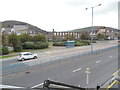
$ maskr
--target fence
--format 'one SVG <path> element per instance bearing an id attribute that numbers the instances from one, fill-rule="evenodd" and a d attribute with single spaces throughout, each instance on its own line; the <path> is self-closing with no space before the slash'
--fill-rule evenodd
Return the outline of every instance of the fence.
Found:
<path id="1" fill-rule="evenodd" d="M 76 58 L 80 58 L 81 56 L 85 56 L 91 54 L 91 51 L 89 51 L 91 50 L 87 51 L 83 53 L 84 52 L 79 52 L 78 54 L 78 52 L 73 54 L 65 55 L 58 56 L 54 57 L 46 58 L 38 60 L 32 60 L 24 62 L 20 62 L 16 64 L 12 64 L 7 66 L 3 66 L 1 67 L 2 69 L 2 76 L 13 74 L 20 72 L 28 71 L 34 68 L 42 67 L 48 65 L 58 63 L 60 63 L 64 61 L 70 60 L 74 60 Z M 94 50 L 92 53 L 99 53 L 107 50 L 111 50 L 110 49 L 118 47 L 119 46 L 111 46 L 113 47 L 103 48 L 98 50 Z"/>

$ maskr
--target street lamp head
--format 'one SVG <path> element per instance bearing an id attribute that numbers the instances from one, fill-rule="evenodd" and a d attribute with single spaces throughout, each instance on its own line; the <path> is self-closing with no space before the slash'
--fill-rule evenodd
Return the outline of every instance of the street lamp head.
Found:
<path id="1" fill-rule="evenodd" d="M 101 4 L 97 5 L 100 6 L 101 6 Z"/>
<path id="2" fill-rule="evenodd" d="M 85 8 L 86 11 L 88 8 Z"/>

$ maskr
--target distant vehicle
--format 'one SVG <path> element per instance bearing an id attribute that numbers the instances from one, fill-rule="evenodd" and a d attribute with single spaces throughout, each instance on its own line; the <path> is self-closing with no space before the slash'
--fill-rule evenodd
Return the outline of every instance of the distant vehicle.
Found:
<path id="1" fill-rule="evenodd" d="M 24 53 L 20 53 L 18 59 L 21 61 L 23 61 L 27 59 L 36 59 L 37 58 L 37 54 L 29 53 L 31 52 L 22 52 Z"/>

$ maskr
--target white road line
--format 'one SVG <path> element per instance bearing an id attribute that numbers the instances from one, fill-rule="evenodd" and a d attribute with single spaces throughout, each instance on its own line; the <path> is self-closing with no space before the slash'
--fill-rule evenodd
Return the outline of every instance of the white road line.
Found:
<path id="1" fill-rule="evenodd" d="M 95 62 L 98 63 L 102 61 L 100 60 L 98 61 Z"/>
<path id="2" fill-rule="evenodd" d="M 79 69 L 73 70 L 73 72 L 77 72 L 77 71 L 81 70 L 81 68 L 77 68 Z"/>
<path id="3" fill-rule="evenodd" d="M 113 56 L 108 56 L 111 58 Z"/>
<path id="4" fill-rule="evenodd" d="M 42 85 L 45 83 L 41 83 L 41 84 L 36 85 L 30 88 L 32 88 L 32 89 Z"/>
<path id="5" fill-rule="evenodd" d="M 79 84 L 78 87 L 81 87 Z"/>

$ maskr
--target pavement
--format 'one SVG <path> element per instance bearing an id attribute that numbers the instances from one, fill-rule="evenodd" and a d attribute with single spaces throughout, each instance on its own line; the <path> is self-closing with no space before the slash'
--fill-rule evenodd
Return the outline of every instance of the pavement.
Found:
<path id="1" fill-rule="evenodd" d="M 68 60 L 61 63 L 54 64 L 43 67 L 37 68 L 29 71 L 29 73 L 25 73 L 9 76 L 11 77 L 2 77 L 2 84 L 6 85 L 10 85 L 22 87 L 29 87 L 31 88 L 42 87 L 44 80 L 50 79 L 56 81 L 77 86 L 85 87 L 94 88 L 98 85 L 96 84 L 100 85 L 110 78 L 114 72 L 118 69 L 118 48 L 117 48 L 97 54 L 93 53 L 94 54 L 90 54 L 84 57 L 73 58 L 73 60 Z M 89 68 L 90 68 L 89 81 L 87 85 L 86 81 L 87 83 L 86 79 L 87 75 L 86 74 L 86 69 Z"/>

